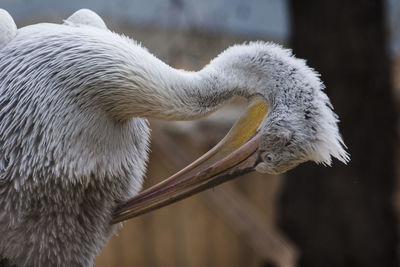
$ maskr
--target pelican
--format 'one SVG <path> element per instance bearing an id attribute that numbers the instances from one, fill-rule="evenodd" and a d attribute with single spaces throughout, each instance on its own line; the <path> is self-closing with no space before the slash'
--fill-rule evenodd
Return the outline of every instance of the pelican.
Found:
<path id="1" fill-rule="evenodd" d="M 336 116 L 317 73 L 306 65 L 305 61 L 295 58 L 290 51 L 272 43 L 254 42 L 232 46 L 220 54 L 200 71 L 190 72 L 173 68 L 158 59 L 138 43 L 127 37 L 110 31 L 100 17 L 90 10 L 84 9 L 76 12 L 61 24 L 40 23 L 17 29 L 12 17 L 5 10 L 0 10 L 0 257 L 10 265 L 23 266 L 93 266 L 94 258 L 114 232 L 119 222 L 173 202 L 249 171 L 275 174 L 284 172 L 305 161 L 310 161 L 330 165 L 333 157 L 345 163 L 349 158 L 338 129 Z M 163 182 L 140 193 L 148 159 L 150 133 L 147 119 L 176 120 L 191 120 L 203 117 L 213 112 L 234 96 L 246 98 L 249 104 L 246 110 L 227 135 L 216 147 L 192 164 Z"/>

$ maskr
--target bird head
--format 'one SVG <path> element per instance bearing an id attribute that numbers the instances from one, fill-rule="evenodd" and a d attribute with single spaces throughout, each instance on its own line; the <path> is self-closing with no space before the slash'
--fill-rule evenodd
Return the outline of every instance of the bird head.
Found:
<path id="1" fill-rule="evenodd" d="M 332 162 L 332 157 L 336 158 L 344 163 L 348 163 L 349 157 L 347 153 L 344 149 L 344 144 L 338 130 L 336 116 L 330 108 L 330 102 L 325 102 L 325 98 L 321 98 L 310 105 L 306 107 L 298 107 L 288 112 L 287 107 L 275 107 L 275 110 L 270 110 L 271 116 L 266 116 L 259 127 L 260 141 L 258 148 L 259 158 L 260 162 L 255 167 L 256 171 L 262 173 L 279 174 L 291 169 L 301 163 L 308 161 L 312 161 L 330 166 Z"/>
<path id="2" fill-rule="evenodd" d="M 295 138 L 295 131 L 286 128 L 281 126 L 272 126 L 261 129 L 262 133 L 262 138 L 260 142 L 258 150 L 259 152 L 260 161 L 255 168 L 256 172 L 264 173 L 277 174 L 282 173 L 290 169 L 307 160 L 307 155 L 303 143 Z"/>
<path id="3" fill-rule="evenodd" d="M 216 146 L 200 158 L 185 168 L 164 181 L 142 192 L 119 207 L 114 214 L 114 223 L 128 219 L 169 204 L 248 172 L 255 171 L 262 173 L 278 174 L 286 171 L 305 161 L 312 161 L 330 166 L 333 156 L 346 164 L 349 159 L 337 125 L 338 120 L 317 73 L 306 65 L 304 61 L 293 57 L 290 51 L 285 50 L 278 46 L 258 43 L 230 48 L 215 59 L 212 68 L 227 68 L 233 71 L 224 72 L 240 76 L 233 66 L 226 66 L 226 62 L 236 62 L 226 59 L 238 54 L 236 50 L 243 50 L 239 54 L 247 56 L 239 58 L 242 73 L 246 73 L 246 80 L 253 79 L 252 83 L 255 87 L 243 94 L 249 100 L 247 108 L 228 133 Z M 264 53 L 266 48 L 274 50 Z M 247 66 L 244 72 L 242 66 Z"/>

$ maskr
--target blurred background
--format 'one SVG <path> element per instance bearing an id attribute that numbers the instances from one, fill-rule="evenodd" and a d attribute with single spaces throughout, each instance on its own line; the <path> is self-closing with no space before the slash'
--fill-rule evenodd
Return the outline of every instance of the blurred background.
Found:
<path id="1" fill-rule="evenodd" d="M 320 72 L 335 109 L 341 120 L 340 127 L 352 158 L 348 166 L 335 161 L 331 168 L 306 163 L 283 176 L 251 174 L 173 205 L 126 222 L 118 235 L 114 236 L 96 259 L 95 266 L 288 266 L 399 266 L 399 228 L 398 217 L 400 213 L 398 120 L 400 91 L 400 0 L 337 1 L 327 0 L 202 0 L 73 0 L 65 1 L 43 0 L 0 0 L 0 6 L 11 14 L 19 27 L 40 22 L 60 23 L 78 9 L 87 7 L 98 13 L 111 30 L 127 35 L 140 42 L 154 54 L 172 66 L 189 70 L 199 70 L 213 58 L 232 44 L 255 40 L 275 41 L 291 48 L 298 57 L 305 58 L 311 66 Z M 235 99 L 214 115 L 195 122 L 169 122 L 151 121 L 152 133 L 151 157 L 145 187 L 152 185 L 172 174 L 208 150 L 222 138 L 243 109 L 243 100 Z"/>

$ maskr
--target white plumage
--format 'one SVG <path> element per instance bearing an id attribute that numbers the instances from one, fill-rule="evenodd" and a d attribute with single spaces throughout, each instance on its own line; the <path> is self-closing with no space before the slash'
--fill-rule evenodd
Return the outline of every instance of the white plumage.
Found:
<path id="1" fill-rule="evenodd" d="M 269 104 L 270 110 L 260 127 L 263 137 L 260 146 L 262 159 L 256 167 L 259 172 L 279 173 L 307 160 L 331 164 L 331 155 L 346 163 L 348 159 L 337 126 L 337 121 L 317 74 L 301 60 L 294 58 L 290 52 L 275 44 L 259 42 L 234 46 L 226 50 L 199 72 L 188 72 L 172 68 L 155 57 L 131 39 L 109 31 L 100 17 L 88 9 L 77 11 L 61 25 L 53 24 L 37 24 L 18 29 L 8 13 L 0 9 L 0 255 L 18 266 L 92 266 L 94 259 L 115 229 L 110 223 L 112 212 L 118 204 L 138 193 L 141 188 L 148 155 L 149 131 L 146 118 L 170 120 L 190 120 L 204 116 L 214 111 L 233 96 L 253 97 L 260 94 Z"/>
<path id="2" fill-rule="evenodd" d="M 14 38 L 17 32 L 17 28 L 12 18 L 6 10 L 0 9 L 0 34 L 1 32 L 0 39 L 0 49 L 2 48 Z"/>

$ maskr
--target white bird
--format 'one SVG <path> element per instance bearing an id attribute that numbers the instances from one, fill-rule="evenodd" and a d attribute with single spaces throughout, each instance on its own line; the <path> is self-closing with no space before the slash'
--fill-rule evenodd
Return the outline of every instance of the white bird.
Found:
<path id="1" fill-rule="evenodd" d="M 260 172 L 281 173 L 307 160 L 330 165 L 332 156 L 345 163 L 349 159 L 337 126 L 337 120 L 317 73 L 282 47 L 271 43 L 255 42 L 230 47 L 197 73 L 175 69 L 162 62 L 133 40 L 110 31 L 98 15 L 88 10 L 79 10 L 62 24 L 37 24 L 18 29 L 8 13 L 0 9 L 0 257 L 17 266 L 92 266 L 95 257 L 117 227 L 110 223 L 123 220 L 177 200 L 242 173 L 254 169 Z M 214 111 L 234 95 L 249 99 L 249 108 L 219 145 L 200 159 L 165 182 L 140 194 L 148 157 L 149 129 L 146 118 L 169 120 L 190 120 L 202 117 Z M 136 195 L 134 199 L 123 204 L 130 197 Z"/>

